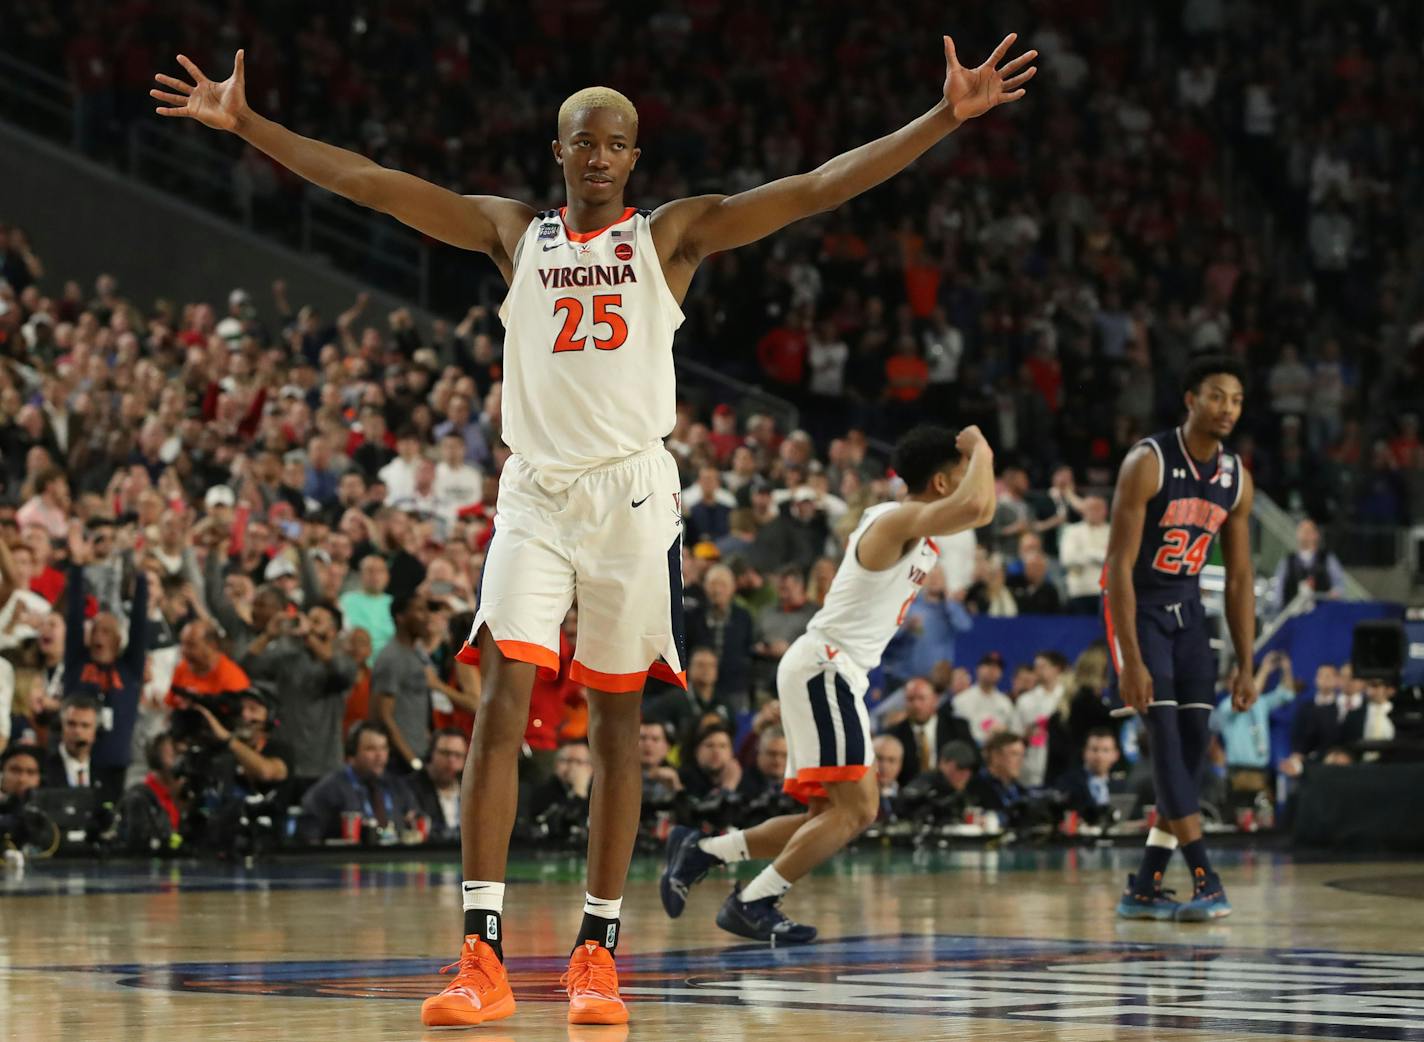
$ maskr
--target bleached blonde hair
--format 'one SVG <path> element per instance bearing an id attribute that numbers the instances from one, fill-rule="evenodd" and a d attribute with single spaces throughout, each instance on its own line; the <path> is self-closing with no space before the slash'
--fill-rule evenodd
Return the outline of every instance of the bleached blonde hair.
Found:
<path id="1" fill-rule="evenodd" d="M 594 86 L 582 89 L 569 96 L 561 105 L 558 114 L 558 128 L 561 138 L 568 123 L 578 112 L 595 109 L 610 109 L 620 114 L 632 125 L 635 135 L 638 124 L 638 116 L 636 108 L 624 94 L 612 88 L 601 86 Z"/>

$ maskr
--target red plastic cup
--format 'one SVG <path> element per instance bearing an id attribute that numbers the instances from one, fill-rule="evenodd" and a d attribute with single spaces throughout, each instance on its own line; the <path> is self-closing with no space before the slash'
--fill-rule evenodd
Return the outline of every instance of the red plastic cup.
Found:
<path id="1" fill-rule="evenodd" d="M 358 811 L 342 812 L 341 819 L 341 837 L 344 841 L 354 844 L 359 844 L 361 838 L 362 824 L 362 814 Z"/>

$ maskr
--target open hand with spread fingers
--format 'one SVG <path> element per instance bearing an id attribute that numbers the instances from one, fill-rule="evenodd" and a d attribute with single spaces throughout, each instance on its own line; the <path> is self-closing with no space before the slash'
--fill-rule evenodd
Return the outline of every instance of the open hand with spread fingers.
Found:
<path id="1" fill-rule="evenodd" d="M 1025 95 L 1024 85 L 1036 74 L 1036 67 L 1029 64 L 1039 55 L 1036 50 L 1027 51 L 998 68 L 1018 34 L 1012 33 L 1005 37 L 986 61 L 976 68 L 968 69 L 959 64 L 953 40 L 948 35 L 943 38 L 947 66 L 944 95 L 956 120 L 962 122 L 982 115 L 998 105 L 1017 101 Z"/>
<path id="2" fill-rule="evenodd" d="M 191 118 L 217 130 L 234 131 L 243 115 L 248 111 L 245 95 L 244 50 L 236 53 L 233 71 L 229 78 L 220 82 L 211 81 L 192 60 L 181 54 L 176 59 L 194 80 L 191 84 L 175 77 L 160 73 L 155 75 L 156 81 L 172 90 L 152 89 L 149 95 L 168 106 L 155 109 L 162 116 Z"/>

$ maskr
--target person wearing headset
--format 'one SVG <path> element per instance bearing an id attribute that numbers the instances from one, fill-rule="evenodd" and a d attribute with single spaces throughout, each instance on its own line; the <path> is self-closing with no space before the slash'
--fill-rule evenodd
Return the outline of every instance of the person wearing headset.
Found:
<path id="1" fill-rule="evenodd" d="M 431 823 L 429 838 L 433 840 L 453 840 L 459 837 L 460 817 L 460 791 L 461 771 L 465 763 L 469 742 L 464 732 L 453 728 L 442 728 L 435 732 L 423 758 L 425 766 L 403 779 L 420 813 L 428 817 Z"/>
<path id="2" fill-rule="evenodd" d="M 318 843 L 325 839 L 342 838 L 342 815 L 353 812 L 361 814 L 363 823 L 372 822 L 379 828 L 411 824 L 419 812 L 406 786 L 387 773 L 390 751 L 389 733 L 381 723 L 362 721 L 351 730 L 345 746 L 346 764 L 322 778 L 303 796 L 297 834 L 306 842 Z"/>

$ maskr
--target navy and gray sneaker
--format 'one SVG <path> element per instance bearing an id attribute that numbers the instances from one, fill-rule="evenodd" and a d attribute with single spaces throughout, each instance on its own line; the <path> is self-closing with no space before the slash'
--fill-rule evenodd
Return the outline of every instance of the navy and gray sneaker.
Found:
<path id="1" fill-rule="evenodd" d="M 1125 919 L 1170 921 L 1176 919 L 1181 904 L 1172 898 L 1172 891 L 1164 890 L 1158 885 L 1148 891 L 1138 888 L 1135 875 L 1129 875 L 1127 885 L 1116 907 L 1117 917 Z"/>
<path id="2" fill-rule="evenodd" d="M 757 941 L 793 945 L 810 943 L 817 935 L 816 928 L 794 922 L 780 911 L 778 897 L 769 897 L 745 903 L 740 898 L 741 888 L 739 884 L 723 904 L 716 918 L 716 924 L 728 932 Z"/>
<path id="3" fill-rule="evenodd" d="M 1199 870 L 1192 898 L 1179 906 L 1175 917 L 1178 922 L 1204 922 L 1228 916 L 1232 910 L 1219 876 L 1214 872 L 1206 873 Z"/>
<path id="4" fill-rule="evenodd" d="M 690 888 L 702 880 L 711 868 L 724 864 L 720 859 L 702 850 L 698 845 L 703 836 L 699 830 L 682 826 L 674 826 L 668 835 L 666 863 L 660 881 L 660 895 L 663 906 L 669 917 L 676 918 L 682 914 Z"/>

